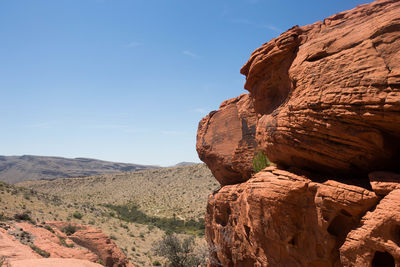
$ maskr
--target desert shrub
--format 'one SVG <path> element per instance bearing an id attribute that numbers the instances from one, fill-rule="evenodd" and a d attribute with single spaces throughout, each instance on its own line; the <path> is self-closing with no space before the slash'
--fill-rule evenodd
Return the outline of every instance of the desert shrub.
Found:
<path id="1" fill-rule="evenodd" d="M 205 258 L 201 255 L 197 255 L 195 251 L 195 244 L 193 236 L 182 239 L 175 234 L 166 234 L 161 240 L 153 244 L 156 255 L 164 257 L 168 260 L 170 266 L 175 267 L 182 267 L 201 266 L 205 265 Z"/>
<path id="2" fill-rule="evenodd" d="M 179 219 L 176 216 L 172 218 L 165 218 L 155 217 L 149 216 L 140 210 L 138 206 L 134 204 L 118 205 L 111 205 L 107 204 L 106 207 L 113 210 L 117 213 L 119 219 L 129 222 L 133 222 L 157 227 L 167 232 L 182 233 L 193 235 L 204 235 L 204 231 L 205 227 L 204 223 L 204 219 L 200 219 L 197 221 L 193 219 L 187 221 Z"/>
<path id="3" fill-rule="evenodd" d="M 27 221 L 32 222 L 33 222 L 33 221 L 30 216 L 28 210 L 27 212 L 19 213 L 18 213 L 14 215 L 14 219 L 19 220 Z"/>
<path id="4" fill-rule="evenodd" d="M 50 253 L 41 249 L 34 245 L 29 246 L 31 247 L 31 249 L 41 256 L 46 258 L 50 257 Z"/>
<path id="5" fill-rule="evenodd" d="M 62 230 L 65 234 L 69 236 L 70 235 L 74 234 L 77 230 L 77 227 L 71 224 L 67 224 L 69 225 L 65 226 Z"/>
<path id="6" fill-rule="evenodd" d="M 77 211 L 73 213 L 72 216 L 77 219 L 82 219 L 83 215 L 79 212 Z"/>
<path id="7" fill-rule="evenodd" d="M 60 236 L 57 237 L 59 238 L 61 245 L 62 245 L 66 247 L 71 248 L 75 246 L 72 242 L 71 244 L 66 243 L 66 239 L 64 237 Z"/>
<path id="8" fill-rule="evenodd" d="M 45 229 L 53 233 L 55 233 L 55 232 L 52 227 L 48 226 L 50 225 L 45 225 L 44 228 Z"/>
<path id="9" fill-rule="evenodd" d="M 267 167 L 271 164 L 269 160 L 266 156 L 262 150 L 260 150 L 255 156 L 253 160 L 253 167 L 254 173 L 257 173 Z"/>
<path id="10" fill-rule="evenodd" d="M 161 266 L 161 263 L 160 262 L 156 260 L 157 261 L 155 261 L 151 264 L 154 266 Z"/>

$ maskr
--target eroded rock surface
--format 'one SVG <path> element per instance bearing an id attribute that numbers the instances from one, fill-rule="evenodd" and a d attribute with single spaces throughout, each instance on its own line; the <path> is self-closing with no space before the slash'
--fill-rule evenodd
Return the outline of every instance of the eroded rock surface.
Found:
<path id="1" fill-rule="evenodd" d="M 48 222 L 47 224 L 51 226 L 55 227 L 60 230 L 64 229 L 68 225 L 75 225 L 77 230 L 76 232 L 68 236 L 68 238 L 78 245 L 87 249 L 99 257 L 106 266 L 115 267 L 134 267 L 128 260 L 124 253 L 118 247 L 113 240 L 112 240 L 105 234 L 101 230 L 91 227 L 87 225 L 78 225 L 73 223 L 65 222 Z"/>
<path id="2" fill-rule="evenodd" d="M 265 151 L 271 161 L 288 166 L 338 174 L 355 174 L 366 173 L 380 169 L 399 169 L 400 153 L 400 117 L 400 1 L 385 0 L 363 5 L 352 10 L 340 13 L 308 26 L 294 28 L 267 43 L 253 53 L 241 71 L 247 77 L 245 88 L 250 92 L 255 104 L 255 111 L 262 116 L 257 125 L 257 139 L 261 148 Z"/>
<path id="3" fill-rule="evenodd" d="M 349 233 L 344 244 L 340 249 L 341 260 L 344 266 L 371 266 L 385 266 L 399 266 L 400 262 L 400 190 L 398 189 L 388 194 L 379 204 L 374 211 L 370 212 L 363 217 L 361 226 Z"/>
<path id="4" fill-rule="evenodd" d="M 223 102 L 218 111 L 214 111 L 200 121 L 197 136 L 197 149 L 200 159 L 206 163 L 215 177 L 222 185 L 242 182 L 246 180 L 251 176 L 253 168 L 252 161 L 257 145 L 255 140 L 256 122 L 256 118 L 253 107 L 253 103 L 248 94 L 242 94 L 241 96 Z"/>
<path id="5" fill-rule="evenodd" d="M 281 170 L 270 168 L 257 174 L 245 183 L 225 186 L 217 193 L 210 196 L 207 208 L 206 223 L 206 236 L 213 253 L 214 265 L 233 266 L 340 266 L 339 255 L 339 248 L 344 241 L 348 232 L 357 225 L 361 217 L 378 202 L 378 197 L 372 192 L 360 187 L 348 185 L 329 180 L 323 183 L 316 183 L 306 178 Z"/>
<path id="6" fill-rule="evenodd" d="M 89 226 L 76 224 L 71 222 L 47 222 L 46 224 L 36 225 L 26 222 L 10 222 L 0 224 L 0 259 L 11 266 L 43 266 L 41 265 L 34 265 L 39 263 L 45 266 L 101 266 L 95 263 L 100 261 L 108 267 L 133 267 L 124 254 L 110 238 L 99 230 Z M 72 225 L 76 227 L 76 232 L 70 235 L 66 235 L 63 230 L 67 225 Z M 75 260 L 68 261 L 64 261 L 66 258 Z M 37 261 L 36 259 L 41 259 L 41 261 Z M 49 259 L 42 259 L 44 257 Z"/>
<path id="7" fill-rule="evenodd" d="M 201 159 L 209 166 L 222 188 L 209 197 L 206 216 L 206 235 L 212 254 L 211 266 L 383 266 L 400 266 L 400 52 L 400 0 L 380 0 L 332 16 L 314 24 L 300 27 L 296 26 L 254 51 L 240 72 L 246 76 L 245 88 L 251 93 L 223 103 L 218 111 L 211 113 L 200 122 L 197 139 L 197 150 Z M 252 176 L 252 160 L 257 150 L 263 150 L 278 167 L 270 167 Z M 256 126 L 256 131 L 244 137 L 243 125 Z"/>

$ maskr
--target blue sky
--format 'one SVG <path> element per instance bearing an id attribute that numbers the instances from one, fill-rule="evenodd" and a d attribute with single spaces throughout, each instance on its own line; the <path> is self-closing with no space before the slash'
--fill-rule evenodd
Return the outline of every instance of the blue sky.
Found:
<path id="1" fill-rule="evenodd" d="M 345 0 L 323 1 L 203 0 L 36 0 L 0 0 L 0 148 L 0 155 L 21 155 L 25 154 L 72 157 L 87 157 L 115 161 L 167 166 L 182 161 L 199 161 L 195 148 L 196 133 L 199 120 L 210 111 L 216 109 L 223 100 L 234 97 L 246 92 L 243 88 L 244 78 L 239 71 L 254 49 L 295 25 L 306 25 L 367 2 Z"/>

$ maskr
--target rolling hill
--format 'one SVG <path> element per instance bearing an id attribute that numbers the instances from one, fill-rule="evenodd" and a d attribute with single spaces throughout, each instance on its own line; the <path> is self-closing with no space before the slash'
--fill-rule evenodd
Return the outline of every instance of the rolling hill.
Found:
<path id="1" fill-rule="evenodd" d="M 29 180 L 39 180 L 43 179 L 50 180 L 58 178 L 79 177 L 102 174 L 135 171 L 153 168 L 157 168 L 157 166 L 153 166 L 133 164 L 111 162 L 86 158 L 70 158 L 54 157 L 40 156 L 24 155 L 22 156 L 0 156 L 0 181 L 6 182 L 12 184 Z"/>

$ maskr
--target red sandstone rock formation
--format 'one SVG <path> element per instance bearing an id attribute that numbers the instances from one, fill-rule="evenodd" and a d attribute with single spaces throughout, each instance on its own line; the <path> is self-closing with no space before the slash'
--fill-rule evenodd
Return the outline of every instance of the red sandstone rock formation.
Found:
<path id="1" fill-rule="evenodd" d="M 257 125 L 257 140 L 271 161 L 289 166 L 334 173 L 365 173 L 379 169 L 399 169 L 400 152 L 400 120 L 398 114 L 400 110 L 400 1 L 386 0 L 372 3 L 330 17 L 321 22 L 302 27 L 295 27 L 256 50 L 240 72 L 246 76 L 245 88 L 250 92 L 255 104 L 256 112 L 262 115 Z"/>
<path id="2" fill-rule="evenodd" d="M 330 180 L 323 183 L 317 183 L 310 180 L 285 171 L 270 168 L 257 174 L 245 183 L 225 186 L 217 193 L 209 198 L 206 220 L 206 233 L 208 241 L 214 251 L 213 259 L 224 266 L 338 266 L 339 256 L 339 248 L 344 241 L 348 232 L 357 225 L 362 215 L 378 202 L 378 198 L 374 193 L 359 187 L 344 184 Z"/>
<path id="3" fill-rule="evenodd" d="M 118 247 L 113 240 L 112 240 L 100 230 L 86 225 L 80 225 L 72 223 L 66 222 L 47 222 L 48 225 L 53 226 L 60 230 L 64 229 L 68 225 L 74 225 L 77 227 L 77 231 L 71 235 L 67 237 L 78 245 L 88 249 L 90 251 L 99 257 L 106 266 L 113 267 L 134 267 L 128 260 L 124 253 Z"/>
<path id="4" fill-rule="evenodd" d="M 212 112 L 200 122 L 196 147 L 200 157 L 210 168 L 223 187 L 209 198 L 206 216 L 206 237 L 212 252 L 210 266 L 400 266 L 400 138 L 400 0 L 380 0 L 330 17 L 321 22 L 301 27 L 296 26 L 256 50 L 240 72 L 246 76 L 245 88 L 251 93 L 223 103 L 218 111 Z M 251 177 L 253 154 L 261 148 L 279 168 L 269 168 Z M 256 132 L 244 136 L 243 125 L 256 126 Z M 302 176 L 286 171 L 288 166 L 293 172 L 307 174 Z"/>
<path id="5" fill-rule="evenodd" d="M 9 262 L 7 267 L 61 267 L 102 267 L 103 265 L 91 262 L 87 260 L 70 259 L 56 258 L 47 258 L 43 259 L 30 259 L 13 261 Z"/>
<path id="6" fill-rule="evenodd" d="M 49 222 L 44 224 L 51 227 L 52 231 L 43 227 L 43 225 L 35 225 L 25 222 L 21 222 L 9 225 L 2 224 L 0 230 L 0 258 L 2 258 L 11 266 L 39 266 L 35 260 L 42 257 L 32 249 L 34 247 L 48 254 L 50 258 L 39 262 L 44 266 L 102 266 L 94 263 L 101 259 L 106 266 L 113 267 L 133 267 L 121 250 L 117 246 L 112 240 L 99 230 L 85 225 L 79 225 L 74 223 L 60 222 Z M 77 231 L 71 235 L 67 236 L 62 230 L 69 224 L 76 226 Z M 75 259 L 75 261 L 66 261 L 62 258 Z"/>
<path id="7" fill-rule="evenodd" d="M 220 109 L 211 113 L 200 121 L 197 136 L 197 150 L 200 158 L 208 165 L 216 179 L 223 185 L 228 184 L 242 182 L 246 180 L 251 176 L 253 168 L 252 161 L 257 144 L 255 140 L 256 120 L 252 102 L 248 94 L 242 94 L 241 96 L 225 101 L 221 104 Z"/>

